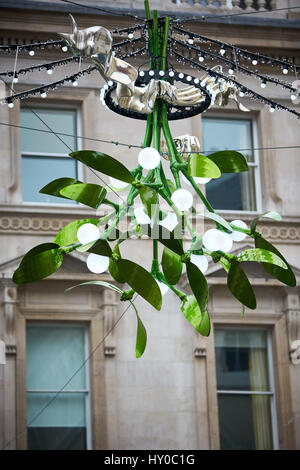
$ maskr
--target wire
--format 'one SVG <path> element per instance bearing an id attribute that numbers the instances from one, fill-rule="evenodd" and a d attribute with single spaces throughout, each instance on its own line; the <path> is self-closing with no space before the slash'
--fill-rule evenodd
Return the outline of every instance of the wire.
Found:
<path id="1" fill-rule="evenodd" d="M 90 353 L 88 357 L 84 361 L 75 371 L 72 375 L 62 387 L 55 394 L 50 401 L 46 403 L 42 408 L 27 424 L 26 428 L 15 435 L 15 437 L 6 443 L 0 450 L 5 450 L 6 447 L 17 440 L 21 436 L 26 432 L 28 427 L 48 408 L 61 393 L 85 365 L 89 361 L 93 355 L 99 348 L 103 343 L 108 336 L 113 330 L 117 325 L 123 317 L 131 305 L 130 303 L 122 313 L 110 329 L 101 340 Z M 137 293 L 131 302 L 133 302 L 137 298 L 138 294 Z"/>
<path id="2" fill-rule="evenodd" d="M 71 4 L 84 8 L 96 10 L 109 14 L 120 16 L 125 16 L 130 17 L 134 19 L 144 20 L 146 18 L 142 18 L 136 15 L 133 15 L 129 13 L 126 13 L 116 12 L 112 10 L 109 10 L 94 6 L 86 5 L 81 4 L 73 1 L 67 0 L 59 0 L 65 3 Z"/>

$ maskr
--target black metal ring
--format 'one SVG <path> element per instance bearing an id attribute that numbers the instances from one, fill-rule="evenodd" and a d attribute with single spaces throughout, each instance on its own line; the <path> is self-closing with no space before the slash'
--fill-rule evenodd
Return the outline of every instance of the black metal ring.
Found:
<path id="1" fill-rule="evenodd" d="M 205 100 L 198 105 L 184 107 L 168 105 L 168 120 L 176 120 L 188 118 L 196 115 L 202 113 L 207 110 L 211 103 L 212 95 L 205 85 L 202 87 L 200 80 L 184 73 L 172 71 L 167 71 L 149 70 L 147 71 L 141 71 L 137 80 L 136 81 L 136 85 L 148 84 L 151 79 L 156 79 L 161 80 L 166 78 L 171 82 L 178 81 L 195 87 L 201 90 L 205 95 Z M 122 107 L 115 102 L 112 97 L 112 93 L 115 89 L 117 85 L 116 81 L 111 83 L 112 84 L 106 85 L 102 89 L 102 95 L 103 101 L 108 108 L 117 113 L 124 116 L 135 119 L 146 120 L 148 115 L 127 109 Z"/>

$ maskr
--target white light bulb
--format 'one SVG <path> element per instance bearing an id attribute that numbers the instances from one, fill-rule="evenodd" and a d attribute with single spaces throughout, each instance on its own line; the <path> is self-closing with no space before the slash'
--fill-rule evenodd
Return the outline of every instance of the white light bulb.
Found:
<path id="1" fill-rule="evenodd" d="M 183 73 L 179 73 L 179 75 L 178 75 L 180 79 L 184 78 L 184 74 Z"/>
<path id="2" fill-rule="evenodd" d="M 8 107 L 11 108 L 15 107 L 14 106 L 14 104 L 15 103 L 12 102 L 8 103 Z"/>
<path id="3" fill-rule="evenodd" d="M 144 169 L 149 170 L 156 168 L 160 163 L 161 159 L 160 154 L 157 150 L 151 147 L 145 147 L 145 148 L 141 150 L 138 156 L 138 161 L 139 163 Z"/>
<path id="4" fill-rule="evenodd" d="M 140 71 L 139 74 L 142 78 L 145 74 L 144 71 Z"/>
<path id="5" fill-rule="evenodd" d="M 161 221 L 160 220 L 159 225 L 163 226 L 165 228 L 170 231 L 170 232 L 174 230 L 174 229 L 178 224 L 179 223 L 177 217 L 175 213 L 171 212 L 169 212 L 167 216 Z"/>
<path id="6" fill-rule="evenodd" d="M 72 85 L 75 87 L 79 86 L 78 85 L 78 81 L 76 80 L 72 82 Z"/>
<path id="7" fill-rule="evenodd" d="M 211 178 L 199 177 L 194 177 L 195 182 L 198 184 L 206 184 L 211 181 Z"/>
<path id="8" fill-rule="evenodd" d="M 269 110 L 271 113 L 275 112 L 275 110 L 272 106 Z"/>
<path id="9" fill-rule="evenodd" d="M 77 237 L 79 242 L 84 245 L 93 241 L 95 241 L 100 237 L 100 233 L 98 228 L 96 225 L 89 223 L 85 224 L 84 224 L 78 229 L 77 233 Z"/>
<path id="10" fill-rule="evenodd" d="M 174 77 L 174 72 L 171 70 L 169 73 L 169 77 Z"/>
<path id="11" fill-rule="evenodd" d="M 255 59 L 253 59 L 252 62 L 253 65 L 257 65 L 258 61 Z"/>
<path id="12" fill-rule="evenodd" d="M 199 79 L 197 78 L 195 78 L 194 81 L 195 84 L 199 84 Z"/>
<path id="13" fill-rule="evenodd" d="M 231 76 L 234 72 L 234 70 L 233 69 L 229 69 L 228 72 Z"/>
<path id="14" fill-rule="evenodd" d="M 265 88 L 266 86 L 266 82 L 262 82 L 261 84 L 261 88 Z"/>
<path id="15" fill-rule="evenodd" d="M 137 223 L 140 224 L 150 224 L 151 222 L 151 220 L 149 216 L 145 213 L 144 208 L 143 206 L 139 207 L 136 207 L 134 210 L 134 214 L 136 218 Z"/>
<path id="16" fill-rule="evenodd" d="M 18 83 L 19 79 L 18 81 L 18 77 L 14 77 L 13 79 L 13 83 Z"/>
<path id="17" fill-rule="evenodd" d="M 296 96 L 292 94 L 291 97 L 291 99 L 292 101 L 296 99 Z"/>
<path id="18" fill-rule="evenodd" d="M 186 79 L 187 81 L 191 81 L 192 79 L 192 77 L 191 76 L 187 76 Z"/>
<path id="19" fill-rule="evenodd" d="M 239 94 L 240 97 L 244 97 L 245 96 L 244 92 L 240 91 Z"/>
<path id="20" fill-rule="evenodd" d="M 232 249 L 233 241 L 230 235 L 217 229 L 209 229 L 208 231 L 204 233 L 203 239 L 203 243 L 204 245 L 208 250 L 215 251 L 222 250 L 220 251 L 228 252 Z"/>
<path id="21" fill-rule="evenodd" d="M 129 187 L 129 184 L 125 182 L 112 177 L 109 177 L 110 182 L 114 188 L 121 189 L 125 189 L 123 188 Z"/>
<path id="22" fill-rule="evenodd" d="M 48 75 L 50 75 L 54 72 L 53 71 L 52 69 L 48 69 L 47 72 Z"/>
<path id="23" fill-rule="evenodd" d="M 199 61 L 202 62 L 204 61 L 204 57 L 203 56 L 199 56 Z"/>
<path id="24" fill-rule="evenodd" d="M 288 74 L 288 69 L 286 68 L 283 69 L 283 74 Z"/>
<path id="25" fill-rule="evenodd" d="M 225 53 L 226 52 L 224 48 L 221 48 L 220 50 L 220 54 L 223 56 Z"/>
<path id="26" fill-rule="evenodd" d="M 108 86 L 111 86 L 109 87 L 113 86 L 113 82 L 114 81 L 110 80 L 106 83 L 108 83 Z"/>
<path id="27" fill-rule="evenodd" d="M 152 70 L 150 70 L 149 73 L 150 76 L 154 76 L 155 72 Z"/>
<path id="28" fill-rule="evenodd" d="M 128 36 L 129 39 L 133 39 L 134 37 L 133 33 L 129 33 Z"/>
<path id="29" fill-rule="evenodd" d="M 235 231 L 233 231 L 230 235 L 233 241 L 235 241 L 235 242 L 244 240 L 247 236 L 247 234 L 241 232 Z M 246 229 L 248 228 L 246 224 L 243 221 L 239 220 L 235 220 L 231 222 L 234 225 L 240 228 Z"/>
<path id="30" fill-rule="evenodd" d="M 192 45 L 193 43 L 194 45 L 194 40 L 191 38 L 189 38 L 188 41 L 188 43 Z"/>
<path id="31" fill-rule="evenodd" d="M 164 76 L 165 72 L 162 70 L 160 70 L 159 73 L 160 76 Z"/>
<path id="32" fill-rule="evenodd" d="M 208 267 L 208 261 L 206 256 L 202 255 L 198 255 L 192 254 L 190 259 L 191 263 L 192 263 L 198 267 L 203 274 L 207 271 Z"/>
<path id="33" fill-rule="evenodd" d="M 30 50 L 29 53 L 30 56 L 34 56 L 35 55 L 35 51 L 34 50 Z"/>
<path id="34" fill-rule="evenodd" d="M 160 289 L 162 297 L 163 296 L 168 292 L 169 288 L 165 283 L 158 281 L 156 281 Z"/>
<path id="35" fill-rule="evenodd" d="M 108 269 L 109 265 L 109 257 L 90 253 L 87 259 L 87 266 L 90 271 L 96 274 L 100 274 L 105 272 Z"/>
<path id="36" fill-rule="evenodd" d="M 42 92 L 44 93 L 41 93 L 41 96 L 44 100 L 47 96 L 46 92 Z"/>
<path id="37" fill-rule="evenodd" d="M 192 207 L 193 203 L 193 196 L 188 190 L 184 189 L 178 189 L 173 192 L 171 199 L 176 206 L 180 211 L 184 211 L 189 209 Z"/>
<path id="38" fill-rule="evenodd" d="M 67 46 L 63 46 L 62 49 L 63 52 L 67 52 L 68 51 L 68 47 Z"/>

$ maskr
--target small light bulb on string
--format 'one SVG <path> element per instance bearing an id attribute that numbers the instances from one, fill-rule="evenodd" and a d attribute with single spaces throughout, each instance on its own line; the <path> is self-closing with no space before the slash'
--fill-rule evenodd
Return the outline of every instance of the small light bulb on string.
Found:
<path id="1" fill-rule="evenodd" d="M 158 281 L 156 281 L 160 289 L 162 297 L 163 296 L 168 292 L 169 288 L 165 283 Z"/>
<path id="2" fill-rule="evenodd" d="M 261 83 L 261 88 L 265 88 L 267 84 L 265 80 L 264 79 Z"/>
<path id="3" fill-rule="evenodd" d="M 95 254 L 91 253 L 87 258 L 87 266 L 90 271 L 96 274 L 100 274 L 105 272 L 108 269 L 109 265 L 109 257 Z"/>
<path id="4" fill-rule="evenodd" d="M 200 61 L 198 62 L 203 62 L 204 60 L 204 56 L 202 55 L 200 55 L 198 59 Z"/>
<path id="5" fill-rule="evenodd" d="M 233 230 L 233 231 L 230 235 L 233 241 L 237 242 L 239 241 L 243 241 L 247 236 L 248 235 L 242 232 L 236 231 Z M 248 229 L 246 223 L 240 220 L 235 220 L 231 222 L 231 224 L 243 229 Z"/>
<path id="6" fill-rule="evenodd" d="M 129 39 L 133 39 L 134 37 L 133 33 L 129 33 L 128 36 Z"/>
<path id="7" fill-rule="evenodd" d="M 17 76 L 16 75 L 13 79 L 13 83 L 18 83 L 19 80 Z"/>
<path id="8" fill-rule="evenodd" d="M 192 207 L 193 203 L 193 196 L 188 190 L 184 189 L 178 189 L 173 192 L 171 199 L 172 201 L 180 211 L 184 211 L 189 209 Z"/>
<path id="9" fill-rule="evenodd" d="M 242 91 L 240 91 L 239 94 L 240 97 L 244 97 L 245 95 L 246 94 Z"/>
<path id="10" fill-rule="evenodd" d="M 134 213 L 137 223 L 140 224 L 150 224 L 151 222 L 151 220 L 149 216 L 145 213 L 143 205 L 139 207 L 137 207 L 134 209 Z"/>
<path id="11" fill-rule="evenodd" d="M 234 74 L 234 72 L 233 68 L 230 68 L 228 71 L 228 72 L 230 75 Z"/>
<path id="12" fill-rule="evenodd" d="M 253 65 L 257 65 L 258 63 L 259 62 L 255 59 L 253 59 L 252 62 Z"/>
<path id="13" fill-rule="evenodd" d="M 160 70 L 159 73 L 160 76 L 164 76 L 165 74 L 166 73 L 162 70 Z"/>
<path id="14" fill-rule="evenodd" d="M 95 241 L 100 238 L 100 233 L 98 228 L 96 225 L 89 223 L 85 223 L 87 224 L 83 224 L 78 230 L 77 233 L 77 237 L 79 242 L 84 245 L 91 242 Z"/>
<path id="15" fill-rule="evenodd" d="M 141 150 L 138 156 L 138 161 L 142 168 L 147 170 L 151 170 L 155 168 L 159 165 L 161 160 L 160 153 L 155 149 L 151 147 L 145 147 L 145 148 Z"/>
<path id="16" fill-rule="evenodd" d="M 285 73 L 285 75 L 288 74 L 288 68 L 284 67 L 282 71 L 284 75 Z"/>
<path id="17" fill-rule="evenodd" d="M 174 77 L 175 74 L 174 71 L 171 70 L 169 73 L 169 77 L 172 77 L 170 78 Z"/>
<path id="18" fill-rule="evenodd" d="M 130 188 L 130 186 L 129 184 L 125 182 L 112 177 L 109 177 L 109 180 L 112 186 L 117 189 L 123 189 L 127 187 Z"/>
<path id="19" fill-rule="evenodd" d="M 52 75 L 53 74 L 53 70 L 50 68 L 47 69 L 47 74 L 50 75 Z"/>
<path id="20" fill-rule="evenodd" d="M 72 85 L 75 87 L 79 86 L 78 85 L 78 81 L 76 80 L 72 80 Z"/>
<path id="21" fill-rule="evenodd" d="M 149 73 L 150 76 L 154 76 L 155 72 L 152 70 L 150 70 Z"/>
<path id="22" fill-rule="evenodd" d="M 208 260 L 206 256 L 202 255 L 191 254 L 191 256 L 190 261 L 199 268 L 199 269 L 203 274 L 207 271 L 208 267 Z"/>
<path id="23" fill-rule="evenodd" d="M 47 93 L 46 92 L 42 92 L 41 94 L 41 98 L 45 99 L 47 97 Z"/>
<path id="24" fill-rule="evenodd" d="M 109 87 L 113 86 L 113 81 L 111 80 L 110 79 L 107 83 Z"/>
<path id="25" fill-rule="evenodd" d="M 194 40 L 191 36 L 188 40 L 188 42 L 191 46 L 192 45 L 194 44 Z"/>
<path id="26" fill-rule="evenodd" d="M 211 251 L 216 251 L 220 250 L 225 252 L 229 252 L 231 250 L 233 243 L 233 241 L 230 235 L 230 234 L 221 231 L 217 229 L 209 229 L 208 231 L 204 233 L 203 238 L 203 243 L 206 248 Z"/>
<path id="27" fill-rule="evenodd" d="M 14 103 L 13 102 L 9 102 L 8 105 L 8 106 L 11 110 L 14 106 Z"/>
<path id="28" fill-rule="evenodd" d="M 178 221 L 176 214 L 172 212 L 169 212 L 165 218 L 159 222 L 159 224 L 171 232 L 172 232 L 179 222 Z"/>
<path id="29" fill-rule="evenodd" d="M 275 108 L 274 107 L 270 107 L 269 109 L 270 113 L 274 113 L 275 112 Z"/>
<path id="30" fill-rule="evenodd" d="M 28 50 L 30 51 L 28 52 L 30 56 L 34 56 L 35 55 L 35 51 L 31 49 L 32 50 Z"/>
<path id="31" fill-rule="evenodd" d="M 62 52 L 67 52 L 68 51 L 68 47 L 65 45 L 63 46 L 62 46 L 61 50 L 62 48 Z"/>
<path id="32" fill-rule="evenodd" d="M 294 95 L 292 94 L 290 98 L 291 98 L 292 101 L 296 100 L 296 95 Z"/>
<path id="33" fill-rule="evenodd" d="M 221 47 L 220 52 L 221 55 L 223 56 L 226 52 L 227 51 L 223 48 L 225 47 Z"/>

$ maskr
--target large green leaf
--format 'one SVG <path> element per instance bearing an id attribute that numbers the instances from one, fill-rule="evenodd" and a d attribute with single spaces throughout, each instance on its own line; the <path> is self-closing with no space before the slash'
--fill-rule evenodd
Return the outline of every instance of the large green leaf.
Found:
<path id="1" fill-rule="evenodd" d="M 294 274 L 291 268 L 285 259 L 279 251 L 270 243 L 262 237 L 255 237 L 255 246 L 258 248 L 267 250 L 273 253 L 279 257 L 284 262 L 288 269 L 284 269 L 278 266 L 267 263 L 261 263 L 265 270 L 275 278 L 279 280 L 285 284 L 292 287 L 296 286 L 296 279 Z"/>
<path id="2" fill-rule="evenodd" d="M 209 317 L 207 311 L 202 316 L 201 311 L 196 299 L 193 295 L 187 295 L 183 300 L 181 305 L 181 309 L 185 317 L 200 334 L 204 336 L 208 336 L 210 332 L 210 322 Z"/>
<path id="3" fill-rule="evenodd" d="M 147 341 L 147 335 L 146 330 L 138 314 L 138 312 L 133 302 L 131 300 L 130 302 L 135 311 L 137 319 L 137 327 L 136 348 L 136 358 L 140 358 L 143 354 L 146 347 Z"/>
<path id="4" fill-rule="evenodd" d="M 213 161 L 206 157 L 200 154 L 194 154 L 189 155 L 188 164 L 188 174 L 191 176 L 198 177 L 219 178 L 221 175 L 220 169 L 218 167 Z"/>
<path id="5" fill-rule="evenodd" d="M 229 270 L 227 282 L 228 287 L 235 298 L 236 298 L 244 305 L 251 309 L 256 309 L 256 300 L 254 292 L 252 287 L 246 275 L 239 265 L 239 262 L 232 262 L 231 266 Z"/>
<path id="6" fill-rule="evenodd" d="M 187 276 L 189 280 L 190 286 L 196 298 L 200 308 L 203 315 L 207 308 L 208 298 L 208 287 L 206 279 L 202 272 L 201 272 L 197 266 L 190 262 L 186 263 Z"/>
<path id="7" fill-rule="evenodd" d="M 139 193 L 143 204 L 149 217 L 153 220 L 157 219 L 159 207 L 158 202 L 159 202 L 157 193 L 153 188 L 145 186 L 143 186 L 139 188 Z"/>
<path id="8" fill-rule="evenodd" d="M 130 287 L 134 290 L 159 311 L 161 309 L 162 299 L 161 292 L 159 287 L 157 283 L 152 276 L 147 270 L 135 263 L 129 260 L 125 259 L 121 259 L 116 262 L 120 272 L 122 276 L 126 278 L 126 282 L 130 285 Z"/>
<path id="9" fill-rule="evenodd" d="M 122 284 L 126 282 L 126 276 L 122 275 L 118 267 L 118 264 L 111 258 L 110 257 L 109 266 L 109 271 L 112 277 L 118 282 Z M 120 251 L 119 248 L 119 243 L 117 242 L 113 250 L 113 254 L 115 254 L 121 257 Z"/>
<path id="10" fill-rule="evenodd" d="M 107 193 L 103 187 L 96 184 L 83 183 L 76 184 L 70 185 L 60 190 L 61 195 L 69 199 L 76 201 L 93 208 L 97 209 L 102 202 L 105 198 Z"/>
<path id="11" fill-rule="evenodd" d="M 211 160 L 216 164 L 222 173 L 237 173 L 242 172 L 250 170 L 249 169 L 247 162 L 244 156 L 240 153 L 236 151 L 228 150 L 216 152 L 207 156 Z"/>
<path id="12" fill-rule="evenodd" d="M 97 241 L 93 243 L 91 247 L 86 250 L 87 252 L 96 254 L 104 256 L 110 257 L 112 253 L 112 251 L 107 241 L 103 239 L 98 239 Z"/>
<path id="13" fill-rule="evenodd" d="M 83 150 L 70 153 L 71 157 L 102 173 L 120 180 L 128 183 L 133 184 L 134 178 L 128 169 L 120 162 L 114 158 L 106 154 L 99 152 L 86 150 Z"/>
<path id="14" fill-rule="evenodd" d="M 171 232 L 164 227 L 160 225 L 155 225 L 151 228 L 149 224 L 145 225 L 141 225 L 141 232 L 147 235 L 153 239 L 157 239 L 165 246 L 171 250 L 179 255 L 183 255 L 184 251 L 182 245 L 182 240 L 176 237 L 176 228 Z"/>
<path id="15" fill-rule="evenodd" d="M 279 266 L 280 267 L 287 270 L 287 266 L 283 260 L 278 256 L 274 253 L 265 249 L 254 248 L 252 249 L 248 249 L 241 252 L 237 257 L 238 261 L 252 261 L 268 263 Z"/>
<path id="16" fill-rule="evenodd" d="M 162 267 L 164 275 L 169 284 L 173 285 L 177 284 L 181 276 L 183 265 L 180 259 L 180 256 L 175 253 L 168 248 L 164 247 L 162 258 Z"/>
<path id="17" fill-rule="evenodd" d="M 81 183 L 81 182 L 75 179 L 66 177 L 62 177 L 64 178 L 59 178 L 54 180 L 43 187 L 39 192 L 41 193 L 50 195 L 62 198 L 67 198 L 60 193 L 61 190 L 66 187 L 71 185 Z"/>
<path id="18" fill-rule="evenodd" d="M 62 263 L 63 259 L 63 253 L 59 245 L 52 243 L 46 243 L 37 246 L 28 252 L 23 258 L 18 268 L 13 275 L 13 281 L 17 284 L 22 284 L 37 281 L 47 277 L 58 270 Z"/>
<path id="19" fill-rule="evenodd" d="M 54 240 L 54 242 L 61 246 L 67 246 L 76 243 L 78 243 L 77 232 L 80 227 L 85 224 L 89 223 L 93 224 L 97 226 L 98 224 L 98 220 L 96 219 L 79 219 L 81 220 L 76 220 L 68 224 L 62 229 L 60 231 L 56 236 Z"/>
<path id="20" fill-rule="evenodd" d="M 253 233 L 256 229 L 256 226 L 258 222 L 261 218 L 270 218 L 277 221 L 281 221 L 282 219 L 279 213 L 278 213 L 274 211 L 268 211 L 256 217 L 251 221 L 250 228 Z"/>

